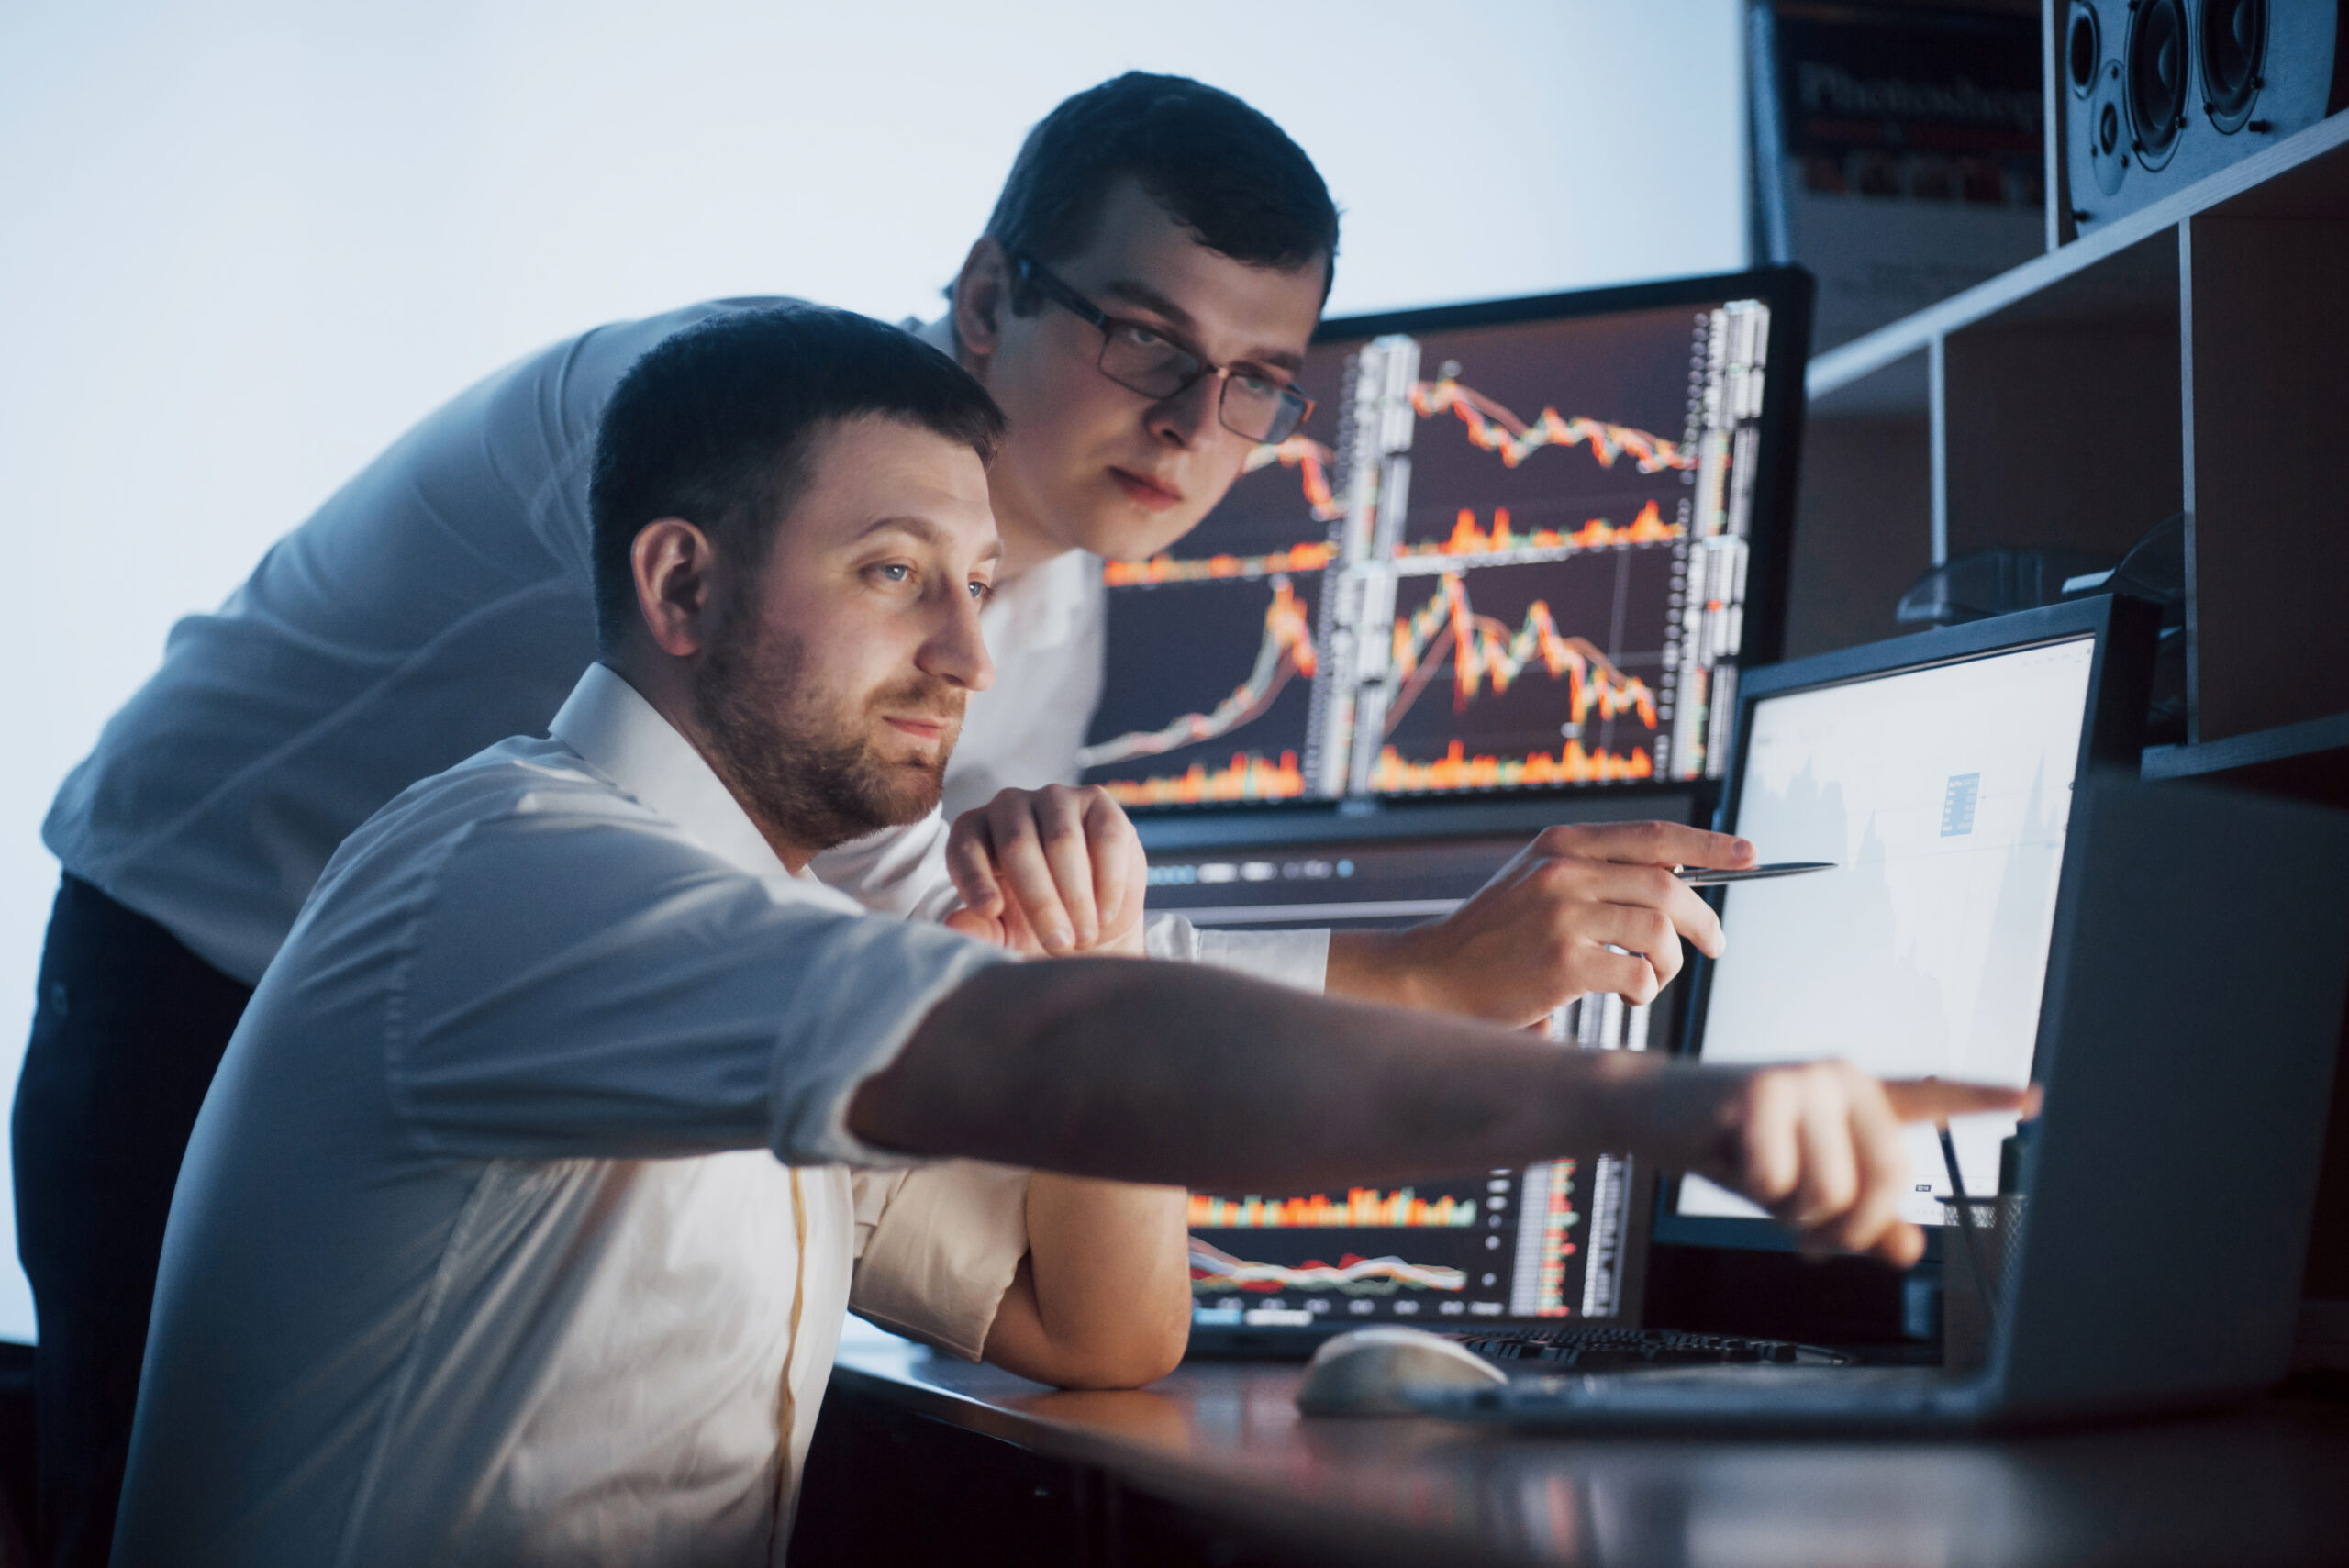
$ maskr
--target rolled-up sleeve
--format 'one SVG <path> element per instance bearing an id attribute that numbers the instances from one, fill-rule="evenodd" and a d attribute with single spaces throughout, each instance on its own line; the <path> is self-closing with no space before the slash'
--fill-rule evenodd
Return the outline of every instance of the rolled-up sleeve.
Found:
<path id="1" fill-rule="evenodd" d="M 868 1145 L 847 1129 L 846 1106 L 860 1084 L 890 1064 L 935 1002 L 1004 953 L 937 927 L 843 911 L 828 891 L 787 879 L 751 876 L 620 802 L 600 810 L 592 802 L 512 812 L 466 828 L 444 854 L 413 871 L 414 885 L 386 910 L 384 929 L 352 934 L 404 949 L 386 1010 L 386 1081 L 395 1109 L 425 1150 L 466 1158 L 660 1157 L 765 1146 L 791 1164 L 904 1162 L 905 1156 Z"/>
<path id="2" fill-rule="evenodd" d="M 852 1311 L 886 1329 L 972 1361 L 980 1359 L 998 1307 L 1029 1246 L 1025 1219 L 1029 1173 L 1025 1170 L 957 1159 L 910 1171 L 863 1172 L 853 1176 L 859 1253 L 849 1302 Z"/>

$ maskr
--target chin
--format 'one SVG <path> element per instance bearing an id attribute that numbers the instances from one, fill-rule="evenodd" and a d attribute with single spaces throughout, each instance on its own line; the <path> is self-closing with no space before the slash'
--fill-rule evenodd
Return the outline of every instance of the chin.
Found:
<path id="1" fill-rule="evenodd" d="M 866 800 L 870 814 L 882 827 L 896 828 L 919 821 L 937 807 L 942 796 L 942 773 L 918 762 L 891 771 L 894 775 L 876 781 Z"/>
<path id="2" fill-rule="evenodd" d="M 1141 562 L 1169 550 L 1194 530 L 1205 517 L 1204 510 L 1194 517 L 1186 506 L 1174 514 L 1150 514 L 1119 497 L 1116 506 L 1086 517 L 1075 530 L 1075 545 L 1107 560 Z"/>

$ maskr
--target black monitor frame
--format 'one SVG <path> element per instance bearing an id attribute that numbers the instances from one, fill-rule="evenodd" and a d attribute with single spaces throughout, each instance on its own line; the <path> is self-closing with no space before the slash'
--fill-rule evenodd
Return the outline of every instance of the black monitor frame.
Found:
<path id="1" fill-rule="evenodd" d="M 1726 832 L 1736 817 L 1754 705 L 1772 696 L 1958 662 L 2089 635 L 2096 639 L 2076 777 L 2114 769 L 2138 773 L 2160 611 L 2157 606 L 2123 595 L 2102 595 L 1839 651 L 1753 672 L 1743 678 L 1733 724 L 1731 763 L 1722 782 L 1714 828 Z M 1652 1241 L 1656 1244 L 1784 1252 L 1795 1250 L 1794 1232 L 1770 1220 L 1678 1215 L 1679 1176 L 1662 1176 L 1653 1209 Z M 1692 954 L 1685 976 L 1689 985 L 1674 1053 L 1694 1059 L 1700 1053 L 1714 965 L 1701 954 Z M 2036 1053 L 2044 1053 L 2050 1012 L 2043 1006 Z M 1940 1234 L 1928 1229 L 1928 1262 L 1940 1260 Z M 1725 906 L 1729 888 L 1715 888 L 1708 895 L 1717 910 Z M 2059 882 L 2059 902 L 2069 890 Z"/>
<path id="2" fill-rule="evenodd" d="M 1806 408 L 1806 372 L 1810 344 L 1815 283 L 1808 270 L 1787 265 L 1575 291 L 1328 318 L 1313 333 L 1312 344 L 1366 341 L 1384 335 L 1426 333 L 1558 320 L 1749 298 L 1762 301 L 1771 312 L 1770 358 L 1758 425 L 1761 434 L 1747 539 L 1746 609 L 1737 666 L 1742 673 L 1775 662 L 1782 655 L 1799 450 Z M 1130 806 L 1134 820 L 1244 815 L 1261 812 L 1294 813 L 1297 822 L 1341 808 L 1350 817 L 1503 800 L 1554 800 L 1586 795 L 1678 797 L 1713 783 L 1702 778 L 1452 791 L 1427 797 L 1349 796 L 1297 802 L 1237 801 Z"/>

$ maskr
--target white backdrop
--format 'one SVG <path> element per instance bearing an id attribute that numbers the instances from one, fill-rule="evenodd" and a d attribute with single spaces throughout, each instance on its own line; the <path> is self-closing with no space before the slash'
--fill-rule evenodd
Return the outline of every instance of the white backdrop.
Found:
<path id="1" fill-rule="evenodd" d="M 175 617 L 217 604 L 270 542 L 413 420 L 495 364 L 595 323 L 730 293 L 788 292 L 892 317 L 932 313 L 1029 126 L 1062 96 L 1130 66 L 1189 73 L 1237 92 L 1278 119 L 1318 161 L 1346 216 L 1332 310 L 1355 311 L 1729 268 L 1742 264 L 1738 0 L 1197 0 L 1179 7 L 1007 0 L 987 4 L 526 0 L 333 8 L 269 0 L 53 5 L 0 4 L 0 487 L 14 585 L 0 629 L 9 762 L 0 772 L 0 1090 L 13 1091 L 55 867 L 37 836 L 50 795 L 114 708 L 150 671 Z M 0 1337 L 31 1338 L 33 1318 L 0 1194 Z"/>

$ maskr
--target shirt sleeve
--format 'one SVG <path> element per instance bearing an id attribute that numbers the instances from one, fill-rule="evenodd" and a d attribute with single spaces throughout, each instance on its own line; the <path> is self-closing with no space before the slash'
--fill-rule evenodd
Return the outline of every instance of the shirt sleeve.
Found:
<path id="1" fill-rule="evenodd" d="M 1327 929 L 1262 931 L 1198 930 L 1185 916 L 1164 913 L 1149 920 L 1144 932 L 1147 956 L 1168 961 L 1209 964 L 1318 994 L 1325 989 L 1330 933 Z"/>
<path id="2" fill-rule="evenodd" d="M 972 1361 L 980 1360 L 988 1332 L 1029 1244 L 1024 1214 L 1030 1176 L 1026 1170 L 958 1159 L 910 1171 L 861 1172 L 853 1174 L 858 1257 L 852 1282 L 850 1308 L 876 1325 Z"/>
<path id="3" fill-rule="evenodd" d="M 933 1004 L 973 974 L 1009 955 L 942 929 L 835 909 L 824 890 L 745 873 L 623 801 L 512 813 L 463 828 L 440 860 L 417 862 L 404 932 L 356 929 L 350 940 L 362 946 L 391 940 L 406 949 L 386 1009 L 386 1078 L 395 1110 L 427 1150 L 474 1158 L 662 1157 L 765 1146 L 788 1163 L 900 1164 L 904 1157 L 863 1143 L 846 1129 L 846 1106 L 861 1083 L 889 1065 Z"/>

